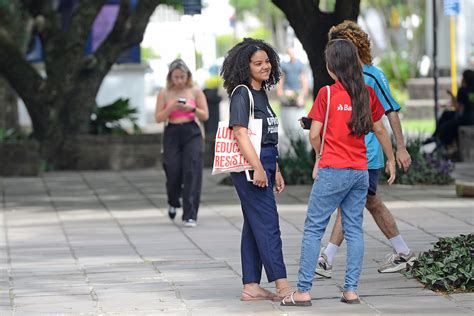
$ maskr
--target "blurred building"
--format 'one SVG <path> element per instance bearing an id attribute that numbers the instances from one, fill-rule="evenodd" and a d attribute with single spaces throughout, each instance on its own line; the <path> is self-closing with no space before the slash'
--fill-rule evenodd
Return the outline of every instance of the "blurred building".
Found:
<path id="1" fill-rule="evenodd" d="M 458 73 L 462 72 L 462 70 L 469 67 L 474 69 L 474 35 L 469 33 L 474 30 L 474 0 L 460 0 L 460 13 L 455 17 L 456 25 L 456 60 Z M 441 75 L 449 75 L 450 63 L 450 17 L 444 15 L 443 1 L 437 1 L 436 12 L 438 25 L 437 30 L 437 50 L 438 56 L 437 60 Z M 433 9 L 432 0 L 426 0 L 426 31 L 425 35 L 427 51 L 427 55 L 431 57 L 433 54 Z"/>

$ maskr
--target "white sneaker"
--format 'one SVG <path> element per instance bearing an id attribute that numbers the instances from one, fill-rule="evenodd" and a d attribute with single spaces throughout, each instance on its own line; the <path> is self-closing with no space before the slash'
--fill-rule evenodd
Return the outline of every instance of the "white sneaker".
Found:
<path id="1" fill-rule="evenodd" d="M 318 261 L 315 273 L 316 274 L 325 278 L 331 278 L 332 274 L 332 267 L 333 266 L 328 263 L 328 259 L 325 253 L 324 252 L 325 248 L 323 247 L 321 250 L 320 258 L 319 256 Z"/>
<path id="2" fill-rule="evenodd" d="M 413 251 L 410 251 L 408 255 L 392 253 L 386 256 L 386 262 L 381 265 L 378 269 L 379 274 L 380 273 L 390 273 L 395 272 L 406 269 L 407 264 L 412 264 L 412 263 L 417 257 Z"/>
<path id="3" fill-rule="evenodd" d="M 187 227 L 195 227 L 197 226 L 197 222 L 196 221 L 192 219 L 187 219 L 189 220 L 184 221 L 184 226 Z"/>
<path id="4" fill-rule="evenodd" d="M 170 218 L 171 219 L 173 220 L 176 216 L 176 214 L 177 212 L 175 207 L 169 206 L 168 213 L 168 214 Z"/>

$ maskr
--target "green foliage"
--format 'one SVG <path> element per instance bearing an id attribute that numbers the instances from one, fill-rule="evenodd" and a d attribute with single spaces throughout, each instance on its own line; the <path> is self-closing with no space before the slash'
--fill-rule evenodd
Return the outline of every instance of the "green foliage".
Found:
<path id="1" fill-rule="evenodd" d="M 410 155 L 412 160 L 412 164 L 410 168 L 406 173 L 397 167 L 396 184 L 407 184 L 411 185 L 418 184 L 425 184 L 444 185 L 452 183 L 453 181 L 451 174 L 454 168 L 454 165 L 450 160 L 444 159 L 440 153 L 436 152 L 429 154 L 421 152 L 422 141 L 421 137 L 407 140 L 406 146 L 407 150 Z M 386 183 L 387 178 L 388 176 L 382 171 L 380 179 L 380 183 Z M 394 151 L 396 150 L 395 141 L 392 142 Z"/>
<path id="2" fill-rule="evenodd" d="M 223 79 L 218 75 L 215 75 L 211 76 L 207 79 L 206 78 L 204 85 L 206 90 L 207 89 L 216 89 L 222 86 L 223 84 Z"/>
<path id="3" fill-rule="evenodd" d="M 141 60 L 146 61 L 150 59 L 159 59 L 160 57 L 152 48 L 148 47 L 140 47 Z"/>
<path id="4" fill-rule="evenodd" d="M 95 107 L 95 108 L 91 117 L 90 127 L 91 125 L 90 133 L 95 135 L 106 134 L 127 134 L 127 131 L 121 126 L 121 120 L 128 120 L 133 124 L 133 133 L 140 133 L 140 129 L 136 122 L 137 118 L 135 116 L 137 112 L 136 108 L 132 108 L 129 103 L 129 99 L 124 99 L 120 98 L 111 104 L 101 107 Z"/>
<path id="5" fill-rule="evenodd" d="M 395 100 L 399 103 L 401 107 L 402 112 L 405 108 L 406 103 L 409 98 L 408 90 L 404 87 L 400 87 L 399 85 L 389 83 L 391 92 Z"/>
<path id="6" fill-rule="evenodd" d="M 436 126 L 436 123 L 434 119 L 434 118 L 432 119 L 408 120 L 403 120 L 402 123 L 403 130 L 409 133 L 428 134 L 432 135 L 435 130 Z"/>
<path id="7" fill-rule="evenodd" d="M 241 40 L 237 38 L 236 38 L 234 34 L 222 34 L 224 35 L 220 35 L 216 36 L 216 43 L 217 57 L 224 57 L 228 50 L 229 50 Z"/>
<path id="8" fill-rule="evenodd" d="M 314 165 L 314 155 L 313 150 L 308 150 L 306 142 L 302 139 L 298 139 L 296 140 L 291 140 L 290 143 L 291 144 L 290 149 L 286 154 L 280 156 L 279 161 L 279 165 L 286 184 L 290 185 L 293 184 L 313 184 L 312 173 Z"/>
<path id="9" fill-rule="evenodd" d="M 284 18 L 283 13 L 273 4 L 271 0 L 230 0 L 229 3 L 234 7 L 236 11 L 236 15 L 238 19 L 242 19 L 245 13 L 250 13 L 257 16 L 261 20 L 265 20 L 269 14 L 273 19 L 280 19 Z"/>
<path id="10" fill-rule="evenodd" d="M 401 57 L 400 54 L 393 53 L 382 57 L 378 65 L 384 72 L 388 80 L 392 85 L 393 87 L 398 88 L 405 87 L 407 82 L 410 77 L 410 70 L 412 66 L 410 65 L 410 61 L 406 59 Z"/>
<path id="11" fill-rule="evenodd" d="M 203 66 L 203 59 L 202 52 L 196 51 L 195 53 L 195 57 L 196 69 L 202 68 Z"/>
<path id="12" fill-rule="evenodd" d="M 453 238 L 449 237 L 442 238 L 435 244 L 433 249 L 422 253 L 404 275 L 416 278 L 427 287 L 434 291 L 453 292 L 457 291 L 470 292 L 474 291 L 474 262 L 472 259 L 474 252 L 474 234 L 462 235 Z"/>
<path id="13" fill-rule="evenodd" d="M 319 2 L 319 9 L 323 12 L 335 12 L 336 0 L 323 0 Z"/>
<path id="14" fill-rule="evenodd" d="M 260 39 L 268 42 L 269 41 L 271 40 L 272 36 L 271 32 L 266 28 L 264 27 L 258 27 L 248 34 L 248 37 L 258 39 Z"/>
<path id="15" fill-rule="evenodd" d="M 9 141 L 13 141 L 22 140 L 27 138 L 27 136 L 20 132 L 14 129 L 10 128 L 11 129 L 6 129 L 0 128 L 0 143 Z"/>

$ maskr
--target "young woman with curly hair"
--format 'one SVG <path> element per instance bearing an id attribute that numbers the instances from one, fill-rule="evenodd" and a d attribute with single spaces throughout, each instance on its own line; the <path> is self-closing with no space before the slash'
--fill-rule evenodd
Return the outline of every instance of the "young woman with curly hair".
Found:
<path id="1" fill-rule="evenodd" d="M 285 189 L 284 181 L 279 169 L 277 160 L 278 156 L 278 120 L 269 103 L 266 90 L 277 84 L 280 77 L 279 64 L 279 57 L 271 46 L 260 40 L 246 38 L 228 52 L 223 64 L 221 72 L 230 100 L 230 116 L 229 125 L 232 129 L 240 149 L 244 157 L 253 167 L 253 182 L 248 181 L 244 172 L 230 174 L 240 199 L 244 218 L 241 241 L 241 254 L 243 287 L 241 300 L 245 301 L 256 300 L 280 300 L 292 291 L 287 280 L 286 269 L 283 258 L 279 221 L 273 187 L 278 194 Z M 249 108 L 249 88 L 254 100 L 254 114 L 256 119 L 263 119 L 260 159 L 248 137 Z M 277 295 L 259 286 L 260 284 L 263 264 L 269 282 L 275 281 Z"/>

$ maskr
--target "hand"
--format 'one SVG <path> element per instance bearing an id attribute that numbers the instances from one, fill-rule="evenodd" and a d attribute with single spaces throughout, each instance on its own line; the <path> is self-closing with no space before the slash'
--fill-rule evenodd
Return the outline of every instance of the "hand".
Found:
<path id="1" fill-rule="evenodd" d="M 187 112 L 191 112 L 196 108 L 192 106 L 187 104 L 183 104 L 181 108 L 182 111 Z"/>
<path id="2" fill-rule="evenodd" d="M 312 175 L 313 180 L 315 180 L 319 169 L 319 163 L 320 157 L 316 157 L 316 160 L 313 168 Z"/>
<path id="3" fill-rule="evenodd" d="M 182 104 L 183 103 L 179 103 L 177 100 L 169 105 L 169 109 L 172 111 L 179 110 L 181 110 Z M 168 109 L 168 106 L 167 107 Z"/>
<path id="4" fill-rule="evenodd" d="M 304 117 L 302 117 L 297 120 L 299 121 L 301 128 L 303 128 L 304 130 L 305 125 L 304 127 L 303 118 Z"/>
<path id="5" fill-rule="evenodd" d="M 455 99 L 455 97 L 451 90 L 447 89 L 449 90 L 446 90 L 447 94 L 449 95 L 451 99 Z"/>
<path id="6" fill-rule="evenodd" d="M 399 168 L 403 169 L 404 172 L 407 172 L 411 164 L 411 158 L 405 147 L 404 148 L 398 149 L 397 148 L 396 155 L 396 160 Z"/>
<path id="7" fill-rule="evenodd" d="M 275 181 L 276 185 L 275 188 L 275 192 L 278 194 L 284 191 L 285 187 L 285 183 L 282 175 L 280 171 L 278 170 L 276 173 L 275 177 Z"/>
<path id="8" fill-rule="evenodd" d="M 253 184 L 259 187 L 265 188 L 263 187 L 268 187 L 268 181 L 267 176 L 265 171 L 262 166 L 261 168 L 255 169 L 254 173 Z"/>
<path id="9" fill-rule="evenodd" d="M 385 169 L 386 173 L 390 175 L 389 179 L 387 181 L 388 184 L 390 185 L 394 183 L 396 176 L 395 159 L 393 158 L 389 160 L 387 160 Z"/>

